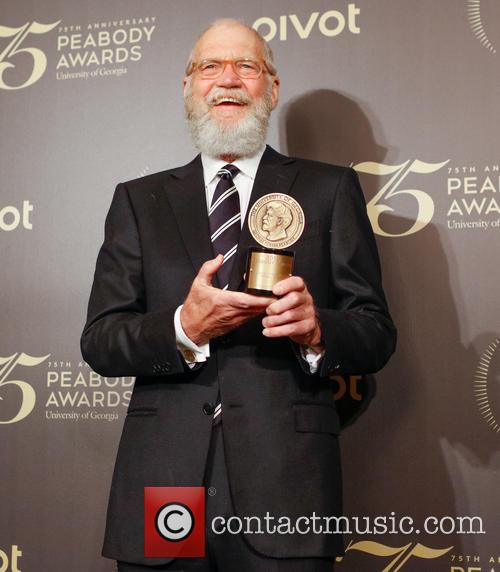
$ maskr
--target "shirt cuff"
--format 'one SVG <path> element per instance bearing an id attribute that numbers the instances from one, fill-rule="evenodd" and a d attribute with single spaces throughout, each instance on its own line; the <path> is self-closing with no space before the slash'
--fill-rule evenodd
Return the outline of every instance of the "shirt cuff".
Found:
<path id="1" fill-rule="evenodd" d="M 178 349 L 186 362 L 190 367 L 199 362 L 205 362 L 210 355 L 210 351 L 209 342 L 206 343 L 200 346 L 196 345 L 193 341 L 188 338 L 183 329 L 181 324 L 180 313 L 183 305 L 180 305 L 176 310 L 174 317 L 174 324 L 176 339 L 176 344 Z"/>
<path id="2" fill-rule="evenodd" d="M 302 358 L 308 363 L 310 369 L 310 373 L 313 374 L 317 372 L 319 364 L 325 353 L 325 349 L 318 353 L 315 352 L 310 348 L 306 346 L 300 345 L 300 350 Z"/>

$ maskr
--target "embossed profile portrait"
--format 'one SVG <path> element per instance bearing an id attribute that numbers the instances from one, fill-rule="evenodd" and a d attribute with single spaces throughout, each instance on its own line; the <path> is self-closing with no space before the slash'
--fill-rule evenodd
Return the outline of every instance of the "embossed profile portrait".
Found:
<path id="1" fill-rule="evenodd" d="M 272 201 L 266 206 L 266 210 L 261 222 L 261 227 L 263 231 L 267 232 L 267 239 L 271 241 L 276 241 L 285 239 L 288 236 L 286 230 L 291 224 L 293 219 L 292 210 L 281 202 Z"/>

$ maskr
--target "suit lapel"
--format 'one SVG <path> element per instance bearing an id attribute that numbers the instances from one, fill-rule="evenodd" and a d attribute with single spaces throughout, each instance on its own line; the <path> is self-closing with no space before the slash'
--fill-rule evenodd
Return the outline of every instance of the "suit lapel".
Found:
<path id="1" fill-rule="evenodd" d="M 206 202 L 205 186 L 201 158 L 199 154 L 191 163 L 170 172 L 165 185 L 166 194 L 177 222 L 179 231 L 196 273 L 204 262 L 213 257 Z M 267 145 L 258 168 L 241 234 L 229 284 L 229 290 L 238 290 L 243 280 L 249 246 L 259 246 L 251 235 L 248 225 L 248 215 L 253 204 L 263 196 L 270 193 L 280 193 L 289 194 L 298 172 L 295 160 L 280 154 Z M 213 284 L 218 286 L 216 276 Z"/>
<path id="2" fill-rule="evenodd" d="M 205 261 L 213 258 L 213 254 L 207 213 L 205 187 L 201 158 L 199 154 L 192 162 L 171 172 L 169 179 L 165 185 L 166 193 L 178 225 L 183 241 L 196 273 Z"/>
<path id="3" fill-rule="evenodd" d="M 249 246 L 261 246 L 253 239 L 248 226 L 248 216 L 253 204 L 266 194 L 277 193 L 290 194 L 290 189 L 294 182 L 297 175 L 298 169 L 294 159 L 280 154 L 267 145 L 258 168 L 252 191 L 239 242 L 235 261 L 232 270 L 229 285 L 229 290 L 238 290 L 241 286 L 246 264 L 248 250 Z"/>

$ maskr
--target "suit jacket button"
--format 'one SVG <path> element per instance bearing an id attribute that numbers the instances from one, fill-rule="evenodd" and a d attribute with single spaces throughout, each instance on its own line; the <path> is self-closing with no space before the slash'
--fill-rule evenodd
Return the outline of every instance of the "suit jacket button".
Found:
<path id="1" fill-rule="evenodd" d="M 203 411 L 206 415 L 210 415 L 213 414 L 215 410 L 215 405 L 214 407 L 213 403 L 206 402 L 203 406 Z"/>

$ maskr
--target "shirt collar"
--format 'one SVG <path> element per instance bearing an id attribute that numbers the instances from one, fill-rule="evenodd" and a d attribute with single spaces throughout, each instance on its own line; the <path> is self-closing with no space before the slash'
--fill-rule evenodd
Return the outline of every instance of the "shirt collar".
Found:
<path id="1" fill-rule="evenodd" d="M 253 179 L 255 179 L 256 174 L 260 161 L 265 150 L 265 146 L 251 157 L 242 158 L 235 160 L 232 164 L 239 168 L 241 172 Z M 217 158 L 213 158 L 203 153 L 201 155 L 205 185 L 207 185 L 216 177 L 217 173 L 227 162 Z"/>

